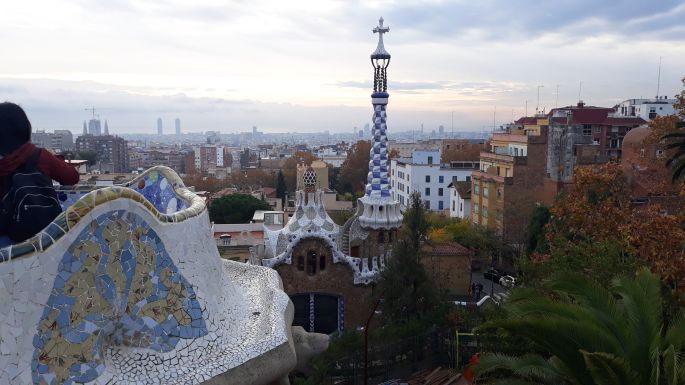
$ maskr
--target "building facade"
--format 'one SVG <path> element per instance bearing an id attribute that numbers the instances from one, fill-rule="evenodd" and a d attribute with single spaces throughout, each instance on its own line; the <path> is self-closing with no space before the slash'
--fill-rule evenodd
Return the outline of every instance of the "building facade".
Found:
<path id="1" fill-rule="evenodd" d="M 219 179 L 226 179 L 231 175 L 233 163 L 233 158 L 230 148 L 224 146 L 211 144 L 211 145 L 192 146 L 192 162 L 186 162 L 186 173 L 193 173 L 215 177 Z"/>
<path id="2" fill-rule="evenodd" d="M 491 142 L 491 150 L 480 153 L 480 170 L 472 172 L 471 199 L 471 221 L 476 225 L 487 227 L 492 229 L 510 243 L 520 243 L 534 205 L 541 199 L 546 171 L 547 145 L 547 127 L 542 125 L 540 135 L 528 135 L 506 132 L 494 133 Z"/>
<path id="3" fill-rule="evenodd" d="M 411 158 L 400 158 L 392 160 L 391 169 L 391 185 L 393 189 L 393 194 L 404 210 L 410 203 L 410 197 L 413 192 L 418 192 L 427 209 L 435 211 L 448 210 L 450 205 L 449 184 L 458 181 L 470 181 L 471 173 L 479 168 L 479 159 L 468 161 L 454 161 L 447 164 L 440 164 L 441 150 L 415 150 Z"/>
<path id="4" fill-rule="evenodd" d="M 676 113 L 674 106 L 676 99 L 669 99 L 665 96 L 661 96 L 653 99 L 628 99 L 616 105 L 614 108 L 617 117 L 639 117 L 646 121 L 650 121 L 659 116 L 664 116 L 675 115 Z"/>
<path id="5" fill-rule="evenodd" d="M 96 166 L 101 172 L 122 173 L 130 171 L 128 154 L 127 141 L 120 137 L 109 135 L 82 135 L 77 138 L 75 148 L 76 152 L 95 152 L 97 155 L 97 162 Z"/>
<path id="6" fill-rule="evenodd" d="M 574 106 L 570 106 L 552 109 L 549 114 L 549 125 L 545 190 L 543 201 L 547 204 L 551 204 L 560 191 L 568 187 L 572 183 L 575 167 L 580 166 L 604 163 L 610 160 L 617 160 L 621 158 L 624 137 L 632 129 L 646 123 L 645 119 L 635 116 L 616 116 L 614 109 L 590 106 L 586 106 L 581 102 Z"/>
<path id="7" fill-rule="evenodd" d="M 457 181 L 453 182 L 448 185 L 450 200 L 450 209 L 449 214 L 450 218 L 470 220 L 471 214 L 471 180 L 466 181 Z"/>
<path id="8" fill-rule="evenodd" d="M 44 130 L 37 130 L 31 133 L 31 142 L 38 146 L 58 153 L 60 152 L 72 150 L 74 146 L 73 136 L 70 130 L 55 130 L 52 132 L 47 132 Z"/>

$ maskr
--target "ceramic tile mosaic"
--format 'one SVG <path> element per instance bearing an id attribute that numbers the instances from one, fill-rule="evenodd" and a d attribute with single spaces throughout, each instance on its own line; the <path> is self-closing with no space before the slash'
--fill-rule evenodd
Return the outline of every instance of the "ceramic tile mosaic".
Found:
<path id="1" fill-rule="evenodd" d="M 302 239 L 315 238 L 323 240 L 330 248 L 334 263 L 345 263 L 353 270 L 354 284 L 368 284 L 375 281 L 384 266 L 384 262 L 388 255 L 374 257 L 372 261 L 372 269 L 368 269 L 368 262 L 366 258 L 360 258 L 352 257 L 344 253 L 339 246 L 345 236 L 344 232 L 349 230 L 348 226 L 341 229 L 327 214 L 323 197 L 323 191 L 307 192 L 301 190 L 297 192 L 295 213 L 290 219 L 284 228 L 279 230 L 270 230 L 265 227 L 265 248 L 251 248 L 252 253 L 255 253 L 250 260 L 254 263 L 273 268 L 281 264 L 292 264 L 292 250 Z M 367 233 L 357 225 L 358 232 Z M 308 183 L 315 184 L 315 180 Z M 378 261 L 384 261 L 380 265 Z"/>
<path id="2" fill-rule="evenodd" d="M 2 250 L 5 262 L 0 263 L 0 326 L 0 384 L 25 385 L 35 384 L 56 385 L 83 383 L 100 385 L 129 384 L 199 384 L 239 366 L 250 365 L 253 359 L 287 345 L 292 312 L 288 297 L 282 290 L 277 273 L 271 269 L 222 260 L 212 239 L 211 226 L 204 202 L 179 184 L 171 183 L 177 197 L 184 201 L 185 208 L 170 214 L 162 213 L 157 208 L 169 207 L 172 198 L 169 194 L 147 195 L 157 200 L 157 207 L 138 192 L 126 187 L 109 187 L 91 191 L 75 202 L 40 234 L 28 241 Z M 249 370 L 257 376 L 270 370 L 269 363 Z M 161 188 L 163 183 L 153 177 L 149 181 Z M 164 177 L 171 181 L 178 177 L 172 172 Z M 281 362 L 272 364 L 282 369 Z"/>
<path id="3" fill-rule="evenodd" d="M 108 343 L 146 348 L 161 352 L 171 351 L 181 339 L 197 338 L 208 334 L 200 305 L 192 288 L 171 260 L 159 237 L 141 217 L 123 209 L 98 216 L 89 227 L 85 227 L 61 260 L 57 277 L 34 340 L 35 349 L 32 364 L 34 383 L 52 383 L 65 384 L 94 381 L 104 370 L 103 344 Z"/>
<path id="4" fill-rule="evenodd" d="M 159 220 L 166 222 L 176 222 L 197 215 L 205 209 L 204 201 L 184 187 L 182 181 L 174 171 L 164 166 L 157 166 L 150 169 L 137 178 L 127 184 L 131 189 L 118 186 L 100 188 L 89 186 L 59 186 L 58 193 L 64 212 L 58 217 L 40 233 L 24 242 L 0 250 L 0 262 L 19 257 L 37 250 L 42 250 L 51 243 L 62 236 L 96 206 L 120 198 L 128 198 L 141 203 L 157 215 Z"/>
<path id="5" fill-rule="evenodd" d="M 159 212 L 169 214 L 184 209 L 188 207 L 187 203 L 176 194 L 176 188 L 184 185 L 177 180 L 171 180 L 163 173 L 156 169 L 151 169 L 140 177 L 125 185 L 140 193 L 145 197 L 147 201 L 151 202 Z"/>

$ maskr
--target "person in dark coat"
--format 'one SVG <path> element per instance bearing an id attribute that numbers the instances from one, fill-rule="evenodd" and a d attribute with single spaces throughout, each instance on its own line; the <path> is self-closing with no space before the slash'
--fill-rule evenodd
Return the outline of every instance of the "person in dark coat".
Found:
<path id="1" fill-rule="evenodd" d="M 16 104 L 8 102 L 0 103 L 0 199 L 5 196 L 9 189 L 12 175 L 17 169 L 29 160 L 36 151 L 37 147 L 31 141 L 31 124 L 24 110 Z M 36 166 L 39 171 L 49 178 L 58 182 L 63 185 L 73 185 L 79 182 L 79 175 L 76 169 L 57 156 L 44 149 L 40 149 L 40 154 Z M 0 228 L 0 248 L 12 243 L 6 237 L 6 229 Z"/>

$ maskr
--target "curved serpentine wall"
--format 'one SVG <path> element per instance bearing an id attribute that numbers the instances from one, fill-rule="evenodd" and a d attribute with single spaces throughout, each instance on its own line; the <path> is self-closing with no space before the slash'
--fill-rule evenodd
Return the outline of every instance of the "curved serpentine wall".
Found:
<path id="1" fill-rule="evenodd" d="M 198 384 L 219 376 L 226 383 L 265 383 L 286 374 L 295 363 L 293 347 L 288 343 L 293 310 L 274 270 L 221 260 L 213 241 L 207 211 L 202 200 L 184 188 L 178 176 L 166 167 L 155 167 L 124 187 L 109 187 L 88 192 L 61 192 L 73 198 L 63 200 L 65 205 L 72 204 L 40 234 L 24 243 L 0 250 L 0 384 Z M 262 374 L 248 367 L 278 351 L 279 363 L 271 366 L 259 363 Z M 254 372 L 250 376 L 231 379 L 230 373 L 246 372 Z"/>

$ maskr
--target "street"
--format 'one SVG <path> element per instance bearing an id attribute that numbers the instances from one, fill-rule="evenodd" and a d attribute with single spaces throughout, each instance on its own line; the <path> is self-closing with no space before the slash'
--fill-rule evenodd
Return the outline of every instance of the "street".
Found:
<path id="1" fill-rule="evenodd" d="M 493 282 L 489 280 L 484 278 L 482 272 L 472 272 L 472 282 L 478 285 L 479 283 L 483 285 L 483 291 L 481 297 L 485 295 L 490 295 L 491 291 L 491 287 L 494 288 L 494 293 L 502 293 L 508 290 L 497 283 L 493 283 Z"/>

